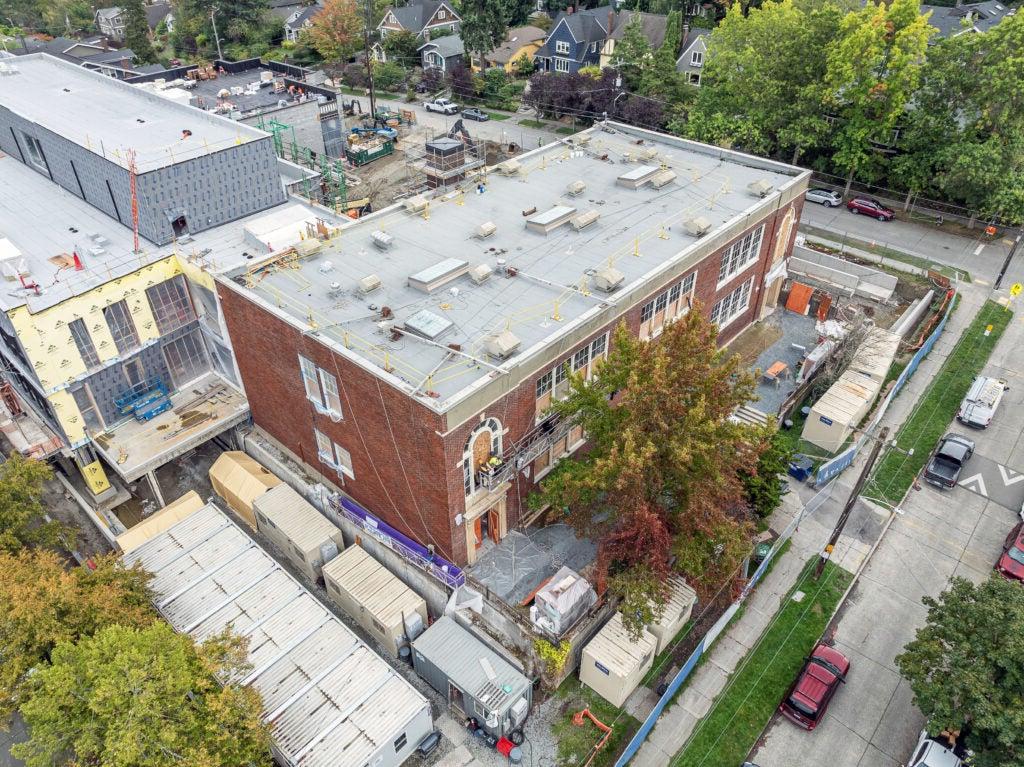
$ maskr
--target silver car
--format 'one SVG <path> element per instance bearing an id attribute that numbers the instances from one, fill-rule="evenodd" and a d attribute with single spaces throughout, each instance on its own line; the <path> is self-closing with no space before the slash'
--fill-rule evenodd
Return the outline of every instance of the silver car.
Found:
<path id="1" fill-rule="evenodd" d="M 835 191 L 823 188 L 809 188 L 805 194 L 805 199 L 809 201 L 819 203 L 827 207 L 837 207 L 841 205 L 843 200 L 842 195 Z"/>

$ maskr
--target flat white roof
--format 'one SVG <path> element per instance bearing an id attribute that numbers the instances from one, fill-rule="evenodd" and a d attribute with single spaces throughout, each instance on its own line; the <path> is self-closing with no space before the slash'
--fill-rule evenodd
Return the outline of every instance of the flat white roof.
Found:
<path id="1" fill-rule="evenodd" d="M 262 494 L 253 501 L 254 509 L 269 519 L 283 534 L 290 542 L 301 549 L 303 554 L 320 546 L 340 534 L 340 530 L 288 484 L 281 483 Z"/>
<path id="2" fill-rule="evenodd" d="M 658 640 L 645 628 L 640 639 L 635 642 L 631 640 L 622 622 L 621 614 L 617 612 L 614 615 L 584 648 L 584 652 L 618 675 L 627 676 L 644 664 L 645 658 L 655 652 Z"/>
<path id="3" fill-rule="evenodd" d="M 429 706 L 429 702 L 215 506 L 211 503 L 123 557 L 127 565 L 138 563 L 155 576 L 151 584 L 158 609 L 174 628 L 201 641 L 227 628 L 249 639 L 250 670 L 241 681 L 259 691 L 277 749 L 291 764 L 303 767 L 363 767 L 380 748 L 391 745 L 414 718 Z"/>
<path id="4" fill-rule="evenodd" d="M 332 580 L 381 623 L 389 628 L 402 622 L 403 616 L 408 617 L 425 605 L 426 601 L 357 544 L 353 544 L 323 566 L 324 580 Z"/>

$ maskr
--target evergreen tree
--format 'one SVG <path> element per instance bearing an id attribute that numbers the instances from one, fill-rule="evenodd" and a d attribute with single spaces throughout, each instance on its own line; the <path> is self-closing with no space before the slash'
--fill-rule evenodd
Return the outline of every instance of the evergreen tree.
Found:
<path id="1" fill-rule="evenodd" d="M 156 54 L 151 44 L 149 36 L 149 27 L 142 0 L 127 0 L 121 7 L 126 16 L 125 45 L 134 52 L 138 60 L 144 64 L 151 64 L 157 61 Z"/>
<path id="2" fill-rule="evenodd" d="M 652 57 L 650 44 L 643 32 L 641 13 L 632 12 L 621 38 L 615 46 L 612 66 L 616 68 L 621 75 L 627 90 L 639 90 L 644 73 L 650 66 Z"/>
<path id="3" fill-rule="evenodd" d="M 467 56 L 467 63 L 471 63 L 474 54 L 481 58 L 504 41 L 507 33 L 506 10 L 504 0 L 463 0 L 460 12 L 461 17 L 460 34 Z"/>
<path id="4" fill-rule="evenodd" d="M 681 43 L 682 27 L 681 13 L 673 10 L 667 17 L 665 38 L 655 53 L 649 69 L 645 74 L 641 85 L 644 95 L 659 96 L 667 100 L 677 98 L 680 90 L 686 87 L 676 69 L 676 64 Z"/>

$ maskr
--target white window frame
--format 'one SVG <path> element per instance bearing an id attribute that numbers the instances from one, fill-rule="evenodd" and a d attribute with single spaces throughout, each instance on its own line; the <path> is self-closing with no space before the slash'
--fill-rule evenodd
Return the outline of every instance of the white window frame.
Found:
<path id="1" fill-rule="evenodd" d="M 28 159 L 30 165 L 43 172 L 49 174 L 48 165 L 45 158 L 40 141 L 35 137 L 27 133 L 21 132 L 28 151 Z"/>
<path id="2" fill-rule="evenodd" d="M 326 413 L 338 418 L 342 418 L 342 411 L 340 395 L 336 377 L 321 368 L 318 368 L 320 383 L 323 395 L 322 406 Z"/>
<path id="3" fill-rule="evenodd" d="M 443 9 L 439 9 L 437 13 L 437 18 L 440 22 L 440 20 L 444 20 L 447 16 L 446 11 Z"/>
<path id="4" fill-rule="evenodd" d="M 317 453 L 320 461 L 334 468 L 334 457 L 332 443 L 328 436 L 314 427 L 314 434 L 317 447 Z"/>
<path id="5" fill-rule="evenodd" d="M 570 50 L 569 42 L 560 40 L 555 42 L 555 52 L 559 54 L 568 54 Z"/>
<path id="6" fill-rule="evenodd" d="M 711 312 L 711 321 L 716 324 L 720 330 L 726 327 L 746 312 L 750 305 L 750 301 L 753 285 L 753 278 L 750 278 L 716 303 Z"/>
<path id="7" fill-rule="evenodd" d="M 318 370 L 317 366 L 310 360 L 302 355 L 298 355 L 300 364 L 300 373 L 303 381 L 306 397 L 310 401 L 314 403 L 319 409 L 323 409 L 323 400 L 319 383 Z"/>
<path id="8" fill-rule="evenodd" d="M 490 438 L 490 451 L 492 456 L 501 456 L 504 430 L 500 421 L 493 417 L 489 417 L 474 428 L 469 436 L 464 449 L 462 462 L 464 479 L 464 491 L 467 498 L 471 496 L 482 488 L 478 481 L 473 464 L 473 446 L 480 434 L 485 431 L 489 432 Z"/>
<path id="9" fill-rule="evenodd" d="M 719 289 L 737 276 L 753 266 L 758 262 L 762 244 L 765 225 L 761 225 L 753 229 L 737 240 L 722 254 L 719 272 L 718 285 Z"/>
<path id="10" fill-rule="evenodd" d="M 699 50 L 695 50 L 691 52 L 691 66 L 695 66 L 702 67 L 703 61 L 703 52 Z"/>
<path id="11" fill-rule="evenodd" d="M 697 72 L 692 72 L 688 74 L 689 83 L 696 86 L 700 86 L 701 82 L 701 73 Z"/>
<path id="12" fill-rule="evenodd" d="M 665 327 L 687 313 L 690 307 L 690 303 L 687 299 L 694 294 L 697 271 L 695 270 L 641 306 L 641 322 L 639 336 L 641 340 L 649 340 L 660 336 Z"/>
<path id="13" fill-rule="evenodd" d="M 555 66 L 554 68 L 556 72 L 567 73 L 570 71 L 569 60 L 565 58 L 555 57 L 554 60 Z"/>
<path id="14" fill-rule="evenodd" d="M 335 442 L 333 444 L 335 461 L 333 465 L 340 476 L 345 476 L 351 479 L 355 479 L 354 471 L 350 452 Z"/>

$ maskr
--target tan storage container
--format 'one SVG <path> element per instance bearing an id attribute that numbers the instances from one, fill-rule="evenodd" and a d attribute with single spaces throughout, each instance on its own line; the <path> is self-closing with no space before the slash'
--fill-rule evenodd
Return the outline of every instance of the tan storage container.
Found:
<path id="1" fill-rule="evenodd" d="M 256 498 L 253 505 L 257 529 L 279 548 L 311 581 L 319 579 L 325 559 L 323 546 L 328 550 L 327 562 L 344 548 L 341 530 L 287 484 L 280 484 Z"/>
<path id="2" fill-rule="evenodd" d="M 229 451 L 222 454 L 210 468 L 209 477 L 215 492 L 248 524 L 255 529 L 256 525 L 253 509 L 253 501 L 269 489 L 281 484 L 282 481 L 254 459 L 240 451 Z"/>
<path id="3" fill-rule="evenodd" d="M 397 656 L 399 647 L 414 639 L 428 624 L 426 601 L 358 545 L 353 545 L 322 567 L 327 593 L 333 601 L 381 643 L 393 655 Z"/>
<path id="4" fill-rule="evenodd" d="M 645 629 L 639 642 L 632 642 L 622 622 L 621 613 L 616 613 L 583 649 L 580 671 L 580 680 L 612 704 L 621 707 L 651 667 L 656 654 L 657 640 L 653 634 Z"/>
<path id="5" fill-rule="evenodd" d="M 690 618 L 693 608 L 697 601 L 696 592 L 680 577 L 673 577 L 670 581 L 671 592 L 661 620 L 649 626 L 649 630 L 657 639 L 656 654 L 660 654 L 682 629 Z"/>

